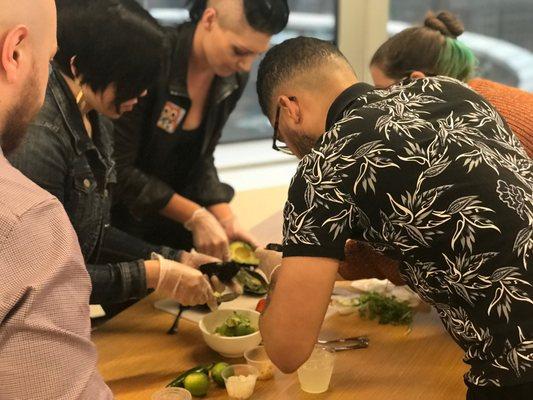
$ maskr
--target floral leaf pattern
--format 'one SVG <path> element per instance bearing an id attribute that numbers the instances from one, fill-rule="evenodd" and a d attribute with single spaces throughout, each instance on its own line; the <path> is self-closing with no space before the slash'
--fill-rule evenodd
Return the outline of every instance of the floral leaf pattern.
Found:
<path id="1" fill-rule="evenodd" d="M 291 185 L 284 215 L 284 252 L 286 256 L 299 255 L 342 258 L 345 241 L 349 238 L 364 241 L 378 251 L 394 254 L 401 262 L 401 274 L 409 285 L 426 301 L 436 308 L 445 327 L 465 352 L 465 359 L 472 367 L 466 376 L 466 381 L 479 386 L 513 385 L 526 377 L 533 380 L 533 326 L 530 322 L 533 309 L 533 163 L 496 110 L 464 85 L 451 78 L 437 77 L 404 81 L 386 90 L 362 90 L 355 87 L 353 100 L 336 113 L 341 116 L 323 136 L 310 154 L 302 159 Z"/>

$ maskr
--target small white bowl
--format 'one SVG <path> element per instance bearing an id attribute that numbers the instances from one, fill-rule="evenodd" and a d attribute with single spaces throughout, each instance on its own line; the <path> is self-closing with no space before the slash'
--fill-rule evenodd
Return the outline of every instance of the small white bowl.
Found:
<path id="1" fill-rule="evenodd" d="M 251 334 L 238 337 L 225 337 L 215 333 L 216 328 L 220 326 L 235 312 L 246 316 L 250 319 L 252 327 L 258 329 L 259 319 L 260 314 L 257 311 L 237 309 L 232 310 L 228 309 L 220 310 L 220 309 L 205 316 L 201 319 L 199 324 L 204 340 L 209 347 L 223 356 L 229 358 L 241 358 L 246 351 L 259 345 L 262 339 L 259 330 Z"/>
<path id="2" fill-rule="evenodd" d="M 248 365 L 254 366 L 259 371 L 258 376 L 258 380 L 267 380 L 271 379 L 274 375 L 276 368 L 268 356 L 264 347 L 265 346 L 259 346 L 245 352 L 244 357 L 246 360 Z"/>

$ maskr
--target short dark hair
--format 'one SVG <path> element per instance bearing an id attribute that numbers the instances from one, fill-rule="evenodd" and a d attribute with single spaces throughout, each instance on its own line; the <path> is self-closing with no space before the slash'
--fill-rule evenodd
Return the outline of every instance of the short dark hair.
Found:
<path id="1" fill-rule="evenodd" d="M 276 34 L 282 31 L 287 26 L 290 11 L 286 0 L 242 0 L 246 20 L 251 27 L 256 31 L 272 35 Z M 201 18 L 207 6 L 209 0 L 190 0 L 190 17 L 193 22 L 197 23 Z"/>
<path id="2" fill-rule="evenodd" d="M 294 76 L 299 73 L 313 70 L 322 66 L 329 60 L 342 60 L 351 69 L 347 60 L 337 47 L 332 42 L 310 37 L 297 37 L 285 41 L 280 44 L 273 47 L 267 52 L 259 67 L 257 81 L 257 92 L 261 109 L 268 118 L 271 114 L 272 98 L 277 88 L 288 81 Z"/>
<path id="3" fill-rule="evenodd" d="M 74 65 L 83 84 L 87 84 L 96 92 L 104 90 L 111 84 L 116 84 L 116 106 L 127 100 L 138 96 L 145 90 L 150 87 L 157 77 L 162 62 L 165 45 L 165 35 L 155 19 L 134 0 L 60 0 L 58 4 L 58 51 L 54 59 L 56 66 L 65 74 L 74 79 L 71 69 L 71 59 L 75 57 Z"/>
<path id="4" fill-rule="evenodd" d="M 443 11 L 435 15 L 431 11 L 427 15 L 423 26 L 412 27 L 404 30 L 393 36 L 380 46 L 372 58 L 370 65 L 378 66 L 389 77 L 395 79 L 404 79 L 414 71 L 421 71 L 428 75 L 442 75 L 466 81 L 472 77 L 477 65 L 477 61 L 472 51 L 463 43 L 456 39 L 464 32 L 464 27 L 461 21 L 453 14 L 447 11 Z"/>

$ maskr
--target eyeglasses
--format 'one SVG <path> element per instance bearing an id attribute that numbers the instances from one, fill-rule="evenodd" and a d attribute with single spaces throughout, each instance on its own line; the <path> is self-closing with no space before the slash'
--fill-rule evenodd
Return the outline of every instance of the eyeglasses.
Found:
<path id="1" fill-rule="evenodd" d="M 284 142 L 279 139 L 279 120 L 281 111 L 281 107 L 278 103 L 274 125 L 273 142 L 272 148 L 277 151 L 284 153 L 284 154 L 293 155 L 292 151 L 289 148 Z M 289 97 L 289 101 L 295 101 L 297 97 Z"/>

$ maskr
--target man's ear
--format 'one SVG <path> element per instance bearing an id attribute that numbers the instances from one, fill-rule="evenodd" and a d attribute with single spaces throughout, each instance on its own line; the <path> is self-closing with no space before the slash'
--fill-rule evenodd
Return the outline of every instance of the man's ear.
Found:
<path id="1" fill-rule="evenodd" d="M 289 117 L 293 122 L 295 124 L 300 124 L 302 117 L 300 106 L 298 102 L 297 98 L 285 96 L 279 96 L 279 103 L 282 109 L 287 113 Z"/>
<path id="2" fill-rule="evenodd" d="M 1 68 L 5 71 L 7 83 L 14 83 L 19 77 L 19 73 L 22 63 L 25 62 L 22 56 L 29 52 L 27 44 L 28 32 L 29 34 L 28 28 L 24 25 L 18 25 L 7 33 L 4 40 L 1 44 Z"/>
<path id="3" fill-rule="evenodd" d="M 199 23 L 208 31 L 211 31 L 218 17 L 218 15 L 216 9 L 212 7 L 210 7 L 205 10 Z"/>
<path id="4" fill-rule="evenodd" d="M 410 74 L 410 78 L 413 79 L 421 79 L 426 77 L 426 74 L 424 72 L 420 71 L 414 71 Z"/>

